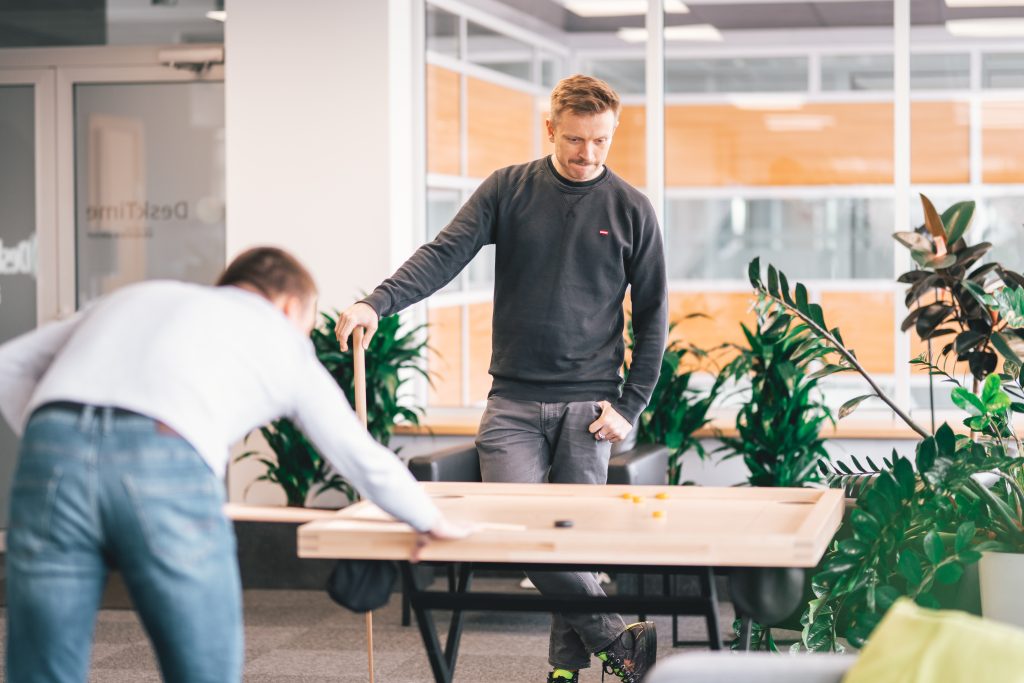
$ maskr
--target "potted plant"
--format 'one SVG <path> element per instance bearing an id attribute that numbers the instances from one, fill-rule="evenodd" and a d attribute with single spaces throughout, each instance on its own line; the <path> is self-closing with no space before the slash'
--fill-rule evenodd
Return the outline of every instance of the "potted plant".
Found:
<path id="1" fill-rule="evenodd" d="M 912 322 L 925 337 L 955 335 L 939 356 L 956 353 L 957 360 L 968 362 L 974 380 L 971 389 L 957 385 L 951 398 L 969 413 L 965 421 L 970 435 L 957 435 L 945 424 L 931 434 L 915 423 L 886 396 L 844 345 L 838 330 L 827 328 L 820 308 L 808 302 L 805 288 L 798 284 L 792 294 L 784 275 L 769 267 L 767 284 L 762 281 L 756 260 L 750 267 L 752 286 L 805 324 L 812 333 L 837 351 L 841 366 L 859 371 L 874 391 L 845 404 L 839 414 L 849 413 L 862 399 L 877 395 L 923 438 L 916 450 L 917 472 L 908 460 L 894 452 L 890 467 L 877 472 L 860 491 L 849 521 L 849 537 L 834 542 L 813 581 L 815 595 L 804 615 L 803 645 L 811 650 L 838 650 L 843 636 L 854 646 L 862 645 L 895 597 L 906 594 L 925 606 L 950 605 L 967 568 L 991 550 L 1022 547 L 1024 527 L 1021 460 L 1008 443 L 1018 443 L 1010 428 L 1011 413 L 1024 410 L 1011 396 L 1023 397 L 1019 375 L 1020 330 L 1015 319 L 1017 277 L 996 264 L 973 267 L 984 248 L 971 251 L 962 238 L 973 207 L 958 204 L 940 216 L 925 203 L 929 237 L 918 243 L 902 235 L 900 241 L 912 241 L 923 275 L 903 276 L 910 286 L 908 304 L 927 296 L 939 298 L 912 309 Z M 918 359 L 935 376 L 956 380 L 927 360 Z M 1004 356 L 1004 372 L 996 375 L 997 353 Z"/>
<path id="2" fill-rule="evenodd" d="M 422 337 L 423 326 L 405 329 L 396 315 L 382 318 L 366 352 L 367 414 L 369 432 L 380 443 L 387 446 L 398 418 L 418 425 L 422 407 L 407 404 L 408 398 L 400 395 L 402 387 L 416 374 L 427 376 L 424 366 L 426 342 Z M 259 429 L 274 457 L 255 450 L 241 454 L 235 461 L 257 459 L 266 469 L 255 481 L 265 481 L 281 486 L 289 506 L 303 507 L 326 491 L 339 491 L 349 503 L 358 499 L 358 493 L 346 480 L 337 474 L 291 420 L 281 419 Z M 236 531 L 243 584 L 246 588 L 322 588 L 334 562 L 297 559 L 295 524 L 281 523 L 237 522 Z M 321 312 L 321 325 L 312 331 L 311 338 L 318 358 L 345 392 L 350 403 L 354 403 L 354 367 L 351 350 L 341 353 L 334 335 L 337 317 Z"/>
<path id="3" fill-rule="evenodd" d="M 668 465 L 668 481 L 670 485 L 682 484 L 683 456 L 692 451 L 702 459 L 708 455 L 697 433 L 712 421 L 709 415 L 712 405 L 719 398 L 724 377 L 718 371 L 715 355 L 725 345 L 709 350 L 681 341 L 674 341 L 667 346 L 663 355 L 659 378 L 647 407 L 641 415 L 635 431 L 638 442 L 665 444 L 670 450 Z M 696 386 L 696 377 L 706 369 L 713 371 L 715 378 L 711 386 L 705 391 Z M 631 323 L 627 328 L 628 346 L 631 350 L 635 342 Z M 703 314 L 689 314 L 684 319 L 700 318 Z M 674 322 L 669 328 L 670 333 L 675 326 Z"/>

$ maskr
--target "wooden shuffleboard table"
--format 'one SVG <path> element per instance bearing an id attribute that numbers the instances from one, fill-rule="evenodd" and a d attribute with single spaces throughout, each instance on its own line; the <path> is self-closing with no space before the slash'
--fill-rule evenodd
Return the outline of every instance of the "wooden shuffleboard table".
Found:
<path id="1" fill-rule="evenodd" d="M 773 573 L 815 567 L 842 521 L 844 502 L 841 490 L 550 484 L 523 484 L 426 482 L 423 486 L 448 518 L 477 526 L 475 534 L 458 541 L 433 541 L 420 550 L 420 561 L 457 566 L 458 579 L 448 592 L 419 587 L 408 561 L 417 542 L 417 533 L 368 502 L 361 502 L 299 527 L 298 553 L 303 558 L 398 560 L 436 681 L 450 681 L 457 657 L 463 611 L 618 612 L 660 614 L 700 613 L 693 596 L 616 595 L 604 597 L 473 592 L 470 583 L 476 569 L 601 570 L 670 574 L 692 571 L 695 567 L 740 568 L 768 574 L 768 580 L 733 582 L 749 591 L 771 591 Z M 756 613 L 759 596 L 738 594 L 734 584 L 732 597 L 745 618 L 745 638 L 749 641 L 749 620 L 764 617 Z M 454 612 L 443 651 L 431 613 L 434 609 Z M 788 606 L 790 612 L 797 608 L 802 591 L 791 591 Z"/>

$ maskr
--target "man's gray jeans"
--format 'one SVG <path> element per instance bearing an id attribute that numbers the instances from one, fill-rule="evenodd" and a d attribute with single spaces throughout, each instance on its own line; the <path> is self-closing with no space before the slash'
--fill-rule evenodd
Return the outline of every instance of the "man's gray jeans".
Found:
<path id="1" fill-rule="evenodd" d="M 596 401 L 546 403 L 491 396 L 488 400 L 476 440 L 483 482 L 493 482 L 606 484 L 611 443 L 596 440 L 588 430 L 589 425 L 600 416 L 601 409 Z M 625 623 L 618 614 L 554 614 L 549 649 L 549 662 L 556 668 L 574 670 L 589 667 L 591 653 L 607 645 L 624 631 Z M 567 572 L 529 572 L 528 576 L 541 593 L 554 595 L 583 594 L 604 596 L 604 592 L 594 574 Z M 571 507 L 566 510 L 568 519 L 573 515 Z"/>

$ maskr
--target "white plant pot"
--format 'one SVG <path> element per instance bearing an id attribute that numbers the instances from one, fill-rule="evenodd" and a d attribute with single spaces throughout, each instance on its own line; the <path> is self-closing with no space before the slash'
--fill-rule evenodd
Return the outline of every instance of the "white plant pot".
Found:
<path id="1" fill-rule="evenodd" d="M 1024 553 L 1012 553 L 984 552 L 979 564 L 980 591 L 983 616 L 1005 623 L 1024 628 L 1024 592 L 1019 589 L 1024 576 Z"/>

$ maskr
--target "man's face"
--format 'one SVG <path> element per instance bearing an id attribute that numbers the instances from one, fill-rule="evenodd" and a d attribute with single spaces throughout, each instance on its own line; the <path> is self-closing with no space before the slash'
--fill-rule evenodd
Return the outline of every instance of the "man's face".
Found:
<path id="1" fill-rule="evenodd" d="M 559 115 L 557 122 L 545 121 L 550 140 L 555 144 L 554 153 L 555 165 L 559 173 L 569 180 L 577 182 L 592 180 L 600 174 L 608 154 L 617 122 L 615 114 L 611 109 L 598 114 L 579 114 L 566 110 Z"/>

